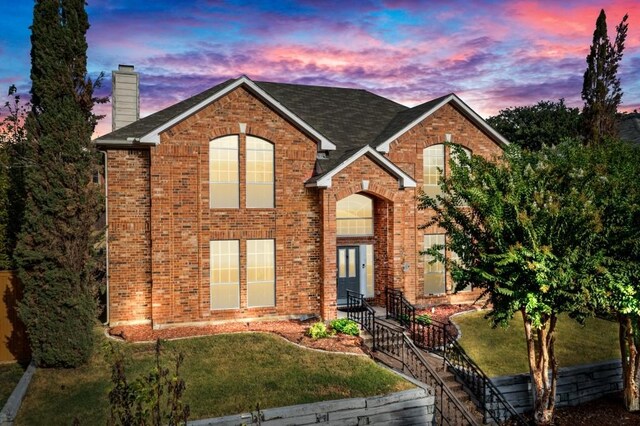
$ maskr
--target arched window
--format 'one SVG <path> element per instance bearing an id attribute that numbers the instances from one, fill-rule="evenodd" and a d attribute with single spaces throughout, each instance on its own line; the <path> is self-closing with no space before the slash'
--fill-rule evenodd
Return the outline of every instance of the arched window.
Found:
<path id="1" fill-rule="evenodd" d="M 251 136 L 246 136 L 246 208 L 274 208 L 274 146 L 270 142 Z"/>
<path id="2" fill-rule="evenodd" d="M 209 146 L 209 173 L 210 195 L 210 208 L 239 208 L 239 178 L 238 135 L 230 135 L 211 140 Z"/>
<path id="3" fill-rule="evenodd" d="M 371 198 L 358 194 L 354 194 L 337 202 L 336 223 L 337 221 L 337 236 L 364 236 L 373 235 L 373 202 Z"/>
<path id="4" fill-rule="evenodd" d="M 444 144 L 436 144 L 423 149 L 423 189 L 426 195 L 433 197 L 440 194 L 441 192 L 439 184 L 441 174 L 445 172 L 445 149 L 447 149 Z M 450 155 L 453 161 L 457 161 L 455 149 L 449 149 Z M 471 150 L 465 147 L 460 146 L 467 157 L 471 157 Z"/>
<path id="5" fill-rule="evenodd" d="M 445 145 L 441 144 L 437 144 L 424 148 L 423 153 L 423 189 L 426 195 L 433 197 L 441 193 L 439 185 L 440 175 L 444 170 L 445 160 Z"/>

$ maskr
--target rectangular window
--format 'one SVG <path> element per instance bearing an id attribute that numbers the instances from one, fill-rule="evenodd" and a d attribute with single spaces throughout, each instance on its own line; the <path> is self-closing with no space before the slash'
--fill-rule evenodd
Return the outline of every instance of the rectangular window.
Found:
<path id="1" fill-rule="evenodd" d="M 437 294 L 445 294 L 445 268 L 442 262 L 429 263 L 433 260 L 433 256 L 427 255 L 423 255 L 424 261 L 424 295 Z M 445 241 L 445 237 L 444 234 L 424 235 L 424 250 L 428 249 L 435 245 L 444 245 Z M 442 253 L 444 253 L 444 248 L 442 248 Z"/>
<path id="2" fill-rule="evenodd" d="M 246 204 L 247 208 L 274 208 L 274 145 L 262 139 L 250 136 L 246 136 L 246 153 L 247 157 L 246 162 L 246 186 L 247 190 L 246 199 Z"/>
<path id="3" fill-rule="evenodd" d="M 370 244 L 365 246 L 366 248 L 366 268 L 365 272 L 366 278 L 366 297 L 375 297 L 374 288 L 374 254 L 373 245 Z"/>
<path id="4" fill-rule="evenodd" d="M 262 240 L 247 240 L 247 303 L 248 307 L 268 307 L 275 306 L 275 253 L 274 240 L 270 239 Z"/>
<path id="5" fill-rule="evenodd" d="M 239 208 L 239 178 L 238 135 L 229 135 L 211 141 L 209 147 L 210 208 Z"/>
<path id="6" fill-rule="evenodd" d="M 235 240 L 227 240 L 223 241 L 210 241 L 210 282 L 211 290 L 210 305 L 212 310 L 227 309 L 238 309 L 240 305 L 239 286 L 239 241 Z"/>

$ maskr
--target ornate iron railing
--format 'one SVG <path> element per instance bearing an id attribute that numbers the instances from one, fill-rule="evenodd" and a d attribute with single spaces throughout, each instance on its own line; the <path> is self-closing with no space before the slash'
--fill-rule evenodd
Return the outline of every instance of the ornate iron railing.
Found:
<path id="1" fill-rule="evenodd" d="M 439 425 L 470 425 L 474 426 L 478 424 L 428 363 L 418 349 L 402 330 L 393 328 L 376 320 L 373 308 L 368 304 L 362 295 L 348 291 L 347 296 L 348 318 L 357 322 L 372 335 L 375 350 L 394 360 L 400 365 L 403 372 L 407 372 L 416 379 L 428 385 L 433 391 L 435 397 L 434 412 L 434 424 Z"/>
<path id="2" fill-rule="evenodd" d="M 509 419 L 513 425 L 527 425 L 526 420 L 515 410 L 481 369 L 466 353 L 456 340 L 455 327 L 450 321 L 446 324 L 432 319 L 428 322 L 416 321 L 415 308 L 406 299 L 401 291 L 389 288 L 386 292 L 387 310 L 387 317 L 395 319 L 409 331 L 416 346 L 428 351 L 442 356 L 445 364 L 467 391 L 482 412 L 485 424 L 491 421 L 499 423 Z M 408 317 L 409 321 L 400 321 Z"/>

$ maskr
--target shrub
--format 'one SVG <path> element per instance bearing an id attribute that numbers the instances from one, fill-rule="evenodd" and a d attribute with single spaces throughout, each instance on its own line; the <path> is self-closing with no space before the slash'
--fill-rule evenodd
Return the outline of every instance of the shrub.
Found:
<path id="1" fill-rule="evenodd" d="M 423 325 L 431 325 L 432 321 L 431 317 L 430 316 L 426 314 L 424 314 L 416 316 L 415 321 L 417 323 Z"/>
<path id="2" fill-rule="evenodd" d="M 325 338 L 329 337 L 332 333 L 328 330 L 324 322 L 316 322 L 309 328 L 308 333 L 309 336 L 314 339 Z"/>
<path id="3" fill-rule="evenodd" d="M 124 365 L 124 354 L 111 344 L 113 390 L 109 391 L 110 417 L 107 422 L 108 426 L 133 425 L 145 426 L 150 425 L 157 426 L 166 425 L 171 426 L 186 425 L 190 410 L 189 406 L 184 404 L 182 400 L 186 386 L 184 381 L 178 373 L 184 358 L 180 353 L 176 359 L 175 374 L 170 373 L 169 369 L 162 366 L 160 361 L 161 343 L 158 339 L 155 348 L 155 363 L 148 374 L 131 382 L 127 380 Z"/>
<path id="4" fill-rule="evenodd" d="M 357 323 L 352 320 L 345 318 L 336 319 L 331 322 L 331 328 L 337 332 L 348 335 L 359 336 L 360 332 Z"/>

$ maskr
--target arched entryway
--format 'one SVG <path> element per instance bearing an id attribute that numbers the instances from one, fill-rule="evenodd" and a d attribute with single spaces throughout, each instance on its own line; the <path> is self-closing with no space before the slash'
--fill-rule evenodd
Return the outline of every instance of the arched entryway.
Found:
<path id="1" fill-rule="evenodd" d="M 370 299 L 379 299 L 383 293 L 388 280 L 389 256 L 389 249 L 393 231 L 393 221 L 391 217 L 393 213 L 393 202 L 366 192 L 358 192 L 346 196 L 336 201 L 336 301 L 338 306 L 346 304 L 347 289 L 359 293 Z"/>

